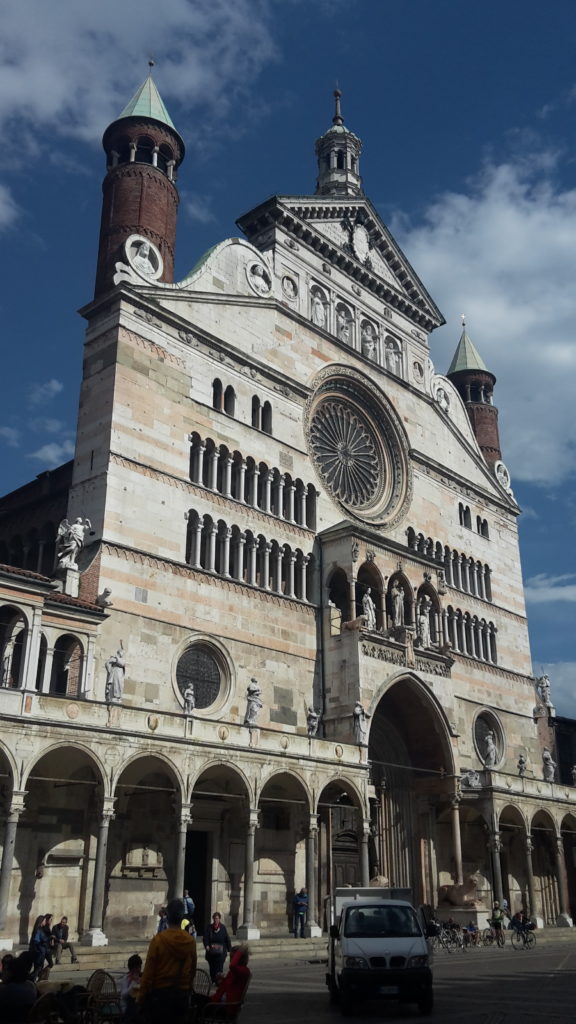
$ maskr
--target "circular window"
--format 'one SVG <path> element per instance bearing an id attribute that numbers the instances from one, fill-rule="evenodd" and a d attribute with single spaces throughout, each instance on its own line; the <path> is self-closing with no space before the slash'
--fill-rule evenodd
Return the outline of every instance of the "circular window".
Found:
<path id="1" fill-rule="evenodd" d="M 494 768 L 502 762 L 504 753 L 504 735 L 501 724 L 494 714 L 488 711 L 483 711 L 477 715 L 474 725 L 474 742 L 477 753 L 486 768 Z"/>
<path id="2" fill-rule="evenodd" d="M 370 523 L 391 525 L 401 519 L 407 509 L 411 494 L 411 477 L 408 459 L 408 446 L 403 429 L 394 411 L 383 395 L 366 377 L 350 368 L 337 367 L 317 376 L 317 389 L 308 404 L 306 426 L 307 439 L 315 466 L 328 492 L 349 514 Z"/>
<path id="3" fill-rule="evenodd" d="M 205 709 L 216 703 L 220 695 L 222 684 L 222 670 L 216 657 L 209 649 L 201 645 L 195 645 L 185 650 L 178 661 L 176 669 L 176 680 L 182 698 L 188 701 L 193 701 L 193 707 L 199 709 Z"/>

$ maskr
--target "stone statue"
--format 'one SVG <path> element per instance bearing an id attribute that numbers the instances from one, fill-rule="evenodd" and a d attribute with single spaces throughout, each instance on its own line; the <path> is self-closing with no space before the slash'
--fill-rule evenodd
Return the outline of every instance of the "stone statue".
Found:
<path id="1" fill-rule="evenodd" d="M 189 682 L 186 687 L 183 693 L 184 709 L 184 713 L 187 717 L 191 717 L 195 708 L 195 697 L 194 686 L 192 682 Z"/>
<path id="2" fill-rule="evenodd" d="M 422 647 L 426 648 L 430 647 L 431 642 L 430 621 L 430 612 L 432 608 L 432 600 L 426 593 L 421 599 L 418 612 L 417 621 L 418 634 Z"/>
<path id="3" fill-rule="evenodd" d="M 548 675 L 544 674 L 536 680 L 537 689 L 543 704 L 546 707 L 553 707 L 550 694 L 550 681 Z"/>
<path id="4" fill-rule="evenodd" d="M 461 785 L 465 788 L 474 789 L 481 788 L 481 783 L 480 774 L 476 771 L 469 769 L 462 773 L 461 778 Z"/>
<path id="5" fill-rule="evenodd" d="M 526 773 L 527 763 L 527 758 L 523 755 L 519 755 L 517 766 L 518 773 L 520 777 L 524 777 Z"/>
<path id="6" fill-rule="evenodd" d="M 77 558 L 84 544 L 85 534 L 92 529 L 90 520 L 78 517 L 71 525 L 67 519 L 62 520 L 58 528 L 56 544 L 57 569 L 78 569 Z"/>
<path id="7" fill-rule="evenodd" d="M 386 344 L 386 366 L 389 371 L 399 376 L 401 375 L 401 355 L 395 342 L 390 339 Z"/>
<path id="8" fill-rule="evenodd" d="M 361 339 L 362 354 L 369 359 L 373 359 L 375 355 L 376 343 L 373 326 L 370 323 L 366 322 L 362 326 Z"/>
<path id="9" fill-rule="evenodd" d="M 103 609 L 107 608 L 112 606 L 112 601 L 109 599 L 112 592 L 110 588 L 106 587 L 101 594 L 97 596 L 95 603 L 98 606 Z"/>
<path id="10" fill-rule="evenodd" d="M 438 404 L 444 413 L 448 413 L 449 409 L 450 403 L 449 397 L 446 391 L 443 387 L 439 387 L 436 392 L 436 400 Z"/>
<path id="11" fill-rule="evenodd" d="M 324 301 L 318 292 L 312 292 L 311 299 L 311 314 L 313 323 L 324 328 L 326 324 L 326 313 Z"/>
<path id="12" fill-rule="evenodd" d="M 355 741 L 360 746 L 367 746 L 368 721 L 371 716 L 367 713 L 361 703 L 356 701 L 353 711 L 353 728 Z"/>
<path id="13" fill-rule="evenodd" d="M 317 734 L 321 716 L 311 705 L 307 710 L 307 733 L 309 738 L 314 738 Z"/>
<path id="14" fill-rule="evenodd" d="M 542 754 L 543 770 L 543 777 L 544 781 L 553 782 L 555 779 L 555 770 L 557 766 L 552 757 L 550 750 L 546 747 L 545 747 Z"/>
<path id="15" fill-rule="evenodd" d="M 390 592 L 392 607 L 392 612 L 393 626 L 404 626 L 404 590 L 400 585 L 398 580 L 396 580 L 393 585 Z"/>
<path id="16" fill-rule="evenodd" d="M 376 629 L 376 615 L 375 604 L 371 596 L 371 588 L 368 587 L 362 599 L 362 607 L 365 620 L 365 628 L 372 631 Z"/>
<path id="17" fill-rule="evenodd" d="M 497 759 L 497 749 L 494 740 L 494 735 L 493 731 L 489 730 L 486 735 L 484 741 L 485 747 L 484 764 L 486 768 L 493 768 Z"/>
<path id="18" fill-rule="evenodd" d="M 350 339 L 350 322 L 346 315 L 345 311 L 342 308 L 338 309 L 336 314 L 337 328 L 337 337 L 344 342 L 348 343 Z"/>
<path id="19" fill-rule="evenodd" d="M 107 676 L 106 680 L 105 697 L 107 703 L 118 703 L 122 702 L 125 671 L 125 653 L 121 641 L 120 645 L 115 655 L 112 655 L 107 661 L 105 665 Z"/>
<path id="20" fill-rule="evenodd" d="M 261 264 L 256 263 L 251 266 L 250 271 L 250 281 L 253 287 L 259 294 L 264 295 L 270 293 L 271 284 L 270 279 L 264 268 Z"/>
<path id="21" fill-rule="evenodd" d="M 244 725 L 250 727 L 255 726 L 258 713 L 259 713 L 263 706 L 263 702 L 260 700 L 261 694 L 261 689 L 258 684 L 256 679 L 252 678 L 247 688 L 246 697 L 247 704 L 245 714 Z"/>
<path id="22" fill-rule="evenodd" d="M 571 769 L 572 785 L 576 787 L 576 765 L 573 765 Z"/>
<path id="23" fill-rule="evenodd" d="M 131 258 L 132 265 L 137 271 L 145 276 L 150 276 L 154 274 L 156 269 L 152 262 L 150 255 L 151 250 L 149 242 L 143 241 L 139 246 L 137 251 Z"/>

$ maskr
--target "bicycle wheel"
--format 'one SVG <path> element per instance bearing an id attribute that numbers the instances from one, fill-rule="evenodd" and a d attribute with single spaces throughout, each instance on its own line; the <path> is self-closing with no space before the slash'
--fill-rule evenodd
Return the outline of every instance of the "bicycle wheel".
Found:
<path id="1" fill-rule="evenodd" d="M 487 927 L 482 934 L 481 941 L 484 946 L 489 946 L 493 944 L 494 940 L 494 935 L 491 929 Z"/>
<path id="2" fill-rule="evenodd" d="M 536 944 L 536 936 L 530 931 L 528 931 L 525 936 L 525 944 L 527 948 L 534 948 Z"/>
<path id="3" fill-rule="evenodd" d="M 496 935 L 497 944 L 499 948 L 504 947 L 505 943 L 505 935 L 503 929 L 498 929 Z"/>
<path id="4" fill-rule="evenodd" d="M 523 936 L 520 931 L 514 930 L 511 934 L 511 943 L 514 949 L 521 949 L 524 947 L 525 941 Z"/>

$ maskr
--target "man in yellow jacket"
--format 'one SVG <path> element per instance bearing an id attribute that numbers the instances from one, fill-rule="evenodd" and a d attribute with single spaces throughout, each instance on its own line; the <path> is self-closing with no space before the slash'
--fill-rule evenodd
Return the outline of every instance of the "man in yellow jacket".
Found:
<path id="1" fill-rule="evenodd" d="M 186 1015 L 195 974 L 197 958 L 195 939 L 180 927 L 185 912 L 183 901 L 176 899 L 169 902 L 166 908 L 168 927 L 154 936 L 149 945 L 143 974 L 141 979 L 138 1000 L 148 1024 L 175 1024 Z"/>

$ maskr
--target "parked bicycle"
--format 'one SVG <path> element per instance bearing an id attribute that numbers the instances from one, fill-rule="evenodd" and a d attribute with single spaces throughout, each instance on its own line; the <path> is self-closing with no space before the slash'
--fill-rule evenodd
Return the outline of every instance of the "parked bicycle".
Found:
<path id="1" fill-rule="evenodd" d="M 505 946 L 505 937 L 503 929 L 494 926 L 490 926 L 484 930 L 482 934 L 482 944 L 485 946 L 489 946 L 495 944 L 501 948 Z"/>
<path id="2" fill-rule="evenodd" d="M 512 931 L 511 936 L 511 943 L 514 949 L 530 949 L 535 947 L 536 943 L 536 937 L 533 932 L 534 926 L 532 922 L 525 916 L 523 912 L 519 912 L 514 917 L 511 922 Z"/>

